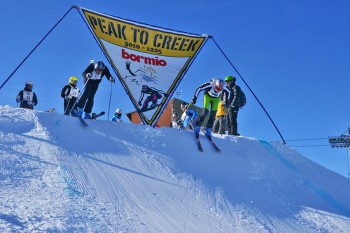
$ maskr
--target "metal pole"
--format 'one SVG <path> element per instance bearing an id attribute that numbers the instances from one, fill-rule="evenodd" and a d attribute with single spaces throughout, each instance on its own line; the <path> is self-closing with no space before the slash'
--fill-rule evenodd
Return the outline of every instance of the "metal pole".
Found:
<path id="1" fill-rule="evenodd" d="M 110 120 L 110 116 L 109 118 L 110 114 L 110 108 L 112 96 L 112 82 L 110 82 L 111 87 L 110 90 L 110 95 L 108 109 L 108 122 Z"/>
<path id="2" fill-rule="evenodd" d="M 348 147 L 347 154 L 347 165 L 348 179 L 350 179 L 350 175 L 349 166 L 350 168 L 349 161 L 349 153 L 350 147 Z"/>
<path id="3" fill-rule="evenodd" d="M 349 167 L 350 169 L 349 159 L 350 153 L 349 155 L 350 145 L 348 145 L 347 156 L 347 165 L 348 179 L 350 178 L 350 174 Z M 348 128 L 348 135 L 350 138 L 350 128 Z"/>
<path id="4" fill-rule="evenodd" d="M 230 64 L 234 70 L 235 70 L 238 75 L 239 76 L 250 91 L 261 107 L 269 119 L 280 136 L 284 144 L 286 144 L 286 143 L 282 135 L 274 122 L 270 116 L 267 111 L 262 104 L 255 94 L 246 82 L 238 71 L 228 58 L 226 55 L 217 43 L 211 35 L 210 37 L 216 45 L 226 59 Z"/>
<path id="5" fill-rule="evenodd" d="M 56 27 L 65 17 L 75 6 L 72 6 L 60 19 L 49 31 L 39 42 L 31 51 L 23 60 L 10 75 L 0 87 L 0 91 L 2 88 L 14 74 L 21 66 L 29 57 L 36 49 L 46 38 Z"/>

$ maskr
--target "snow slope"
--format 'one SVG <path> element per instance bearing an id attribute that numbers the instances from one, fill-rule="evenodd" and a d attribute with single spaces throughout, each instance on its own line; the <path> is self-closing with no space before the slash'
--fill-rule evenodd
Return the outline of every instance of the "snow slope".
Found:
<path id="1" fill-rule="evenodd" d="M 347 232 L 350 227 L 350 184 L 349 180 L 310 161 L 288 146 L 246 137 L 236 137 L 215 135 L 214 139 L 222 150 L 221 154 L 216 152 L 202 136 L 203 153 L 198 152 L 191 132 L 165 128 L 154 129 L 148 126 L 102 121 L 88 121 L 89 125 L 86 129 L 82 127 L 77 119 L 58 114 L 21 109 L 0 105 L 0 232 L 226 232 Z"/>

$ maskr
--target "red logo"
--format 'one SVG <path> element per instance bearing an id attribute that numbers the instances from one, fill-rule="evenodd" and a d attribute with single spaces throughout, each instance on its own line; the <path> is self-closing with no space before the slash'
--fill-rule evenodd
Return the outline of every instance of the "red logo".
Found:
<path id="1" fill-rule="evenodd" d="M 153 58 L 147 57 L 142 56 L 133 54 L 126 52 L 123 48 L 122 50 L 122 58 L 126 59 L 130 59 L 132 61 L 141 63 L 142 61 L 146 64 L 157 66 L 166 66 L 167 64 L 166 60 L 158 59 L 158 57 Z"/>

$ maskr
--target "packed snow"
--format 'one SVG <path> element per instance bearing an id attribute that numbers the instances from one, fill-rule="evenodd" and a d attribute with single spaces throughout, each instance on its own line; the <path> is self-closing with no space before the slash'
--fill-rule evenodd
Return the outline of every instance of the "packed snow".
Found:
<path id="1" fill-rule="evenodd" d="M 87 120 L 89 127 L 82 127 L 78 119 L 54 113 L 0 106 L 0 232 L 186 232 L 225 232 L 348 232 L 350 228 L 350 184 L 349 180 L 309 160 L 287 145 L 242 136 L 238 137 L 214 134 L 213 139 L 223 152 L 216 152 L 204 136 L 200 136 L 204 152 L 198 152 L 195 142 L 193 132 L 167 128 L 153 128 L 149 126 L 98 120 Z"/>

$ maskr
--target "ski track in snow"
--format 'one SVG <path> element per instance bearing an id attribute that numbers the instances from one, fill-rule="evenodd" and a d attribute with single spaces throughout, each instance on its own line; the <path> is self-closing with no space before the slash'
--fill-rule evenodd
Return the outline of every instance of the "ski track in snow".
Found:
<path id="1" fill-rule="evenodd" d="M 57 114 L 0 106 L 0 232 L 210 232 L 347 232 L 350 226 L 350 205 L 348 196 L 350 189 L 350 185 L 348 180 L 313 163 L 288 146 L 245 137 L 233 137 L 225 135 L 214 135 L 214 141 L 222 149 L 222 153 L 215 153 L 207 140 L 202 139 L 203 153 L 197 151 L 192 132 L 184 131 L 180 132 L 171 128 L 154 129 L 147 126 L 122 123 L 118 124 L 104 121 L 89 121 L 86 128 L 81 127 L 77 119 Z"/>

